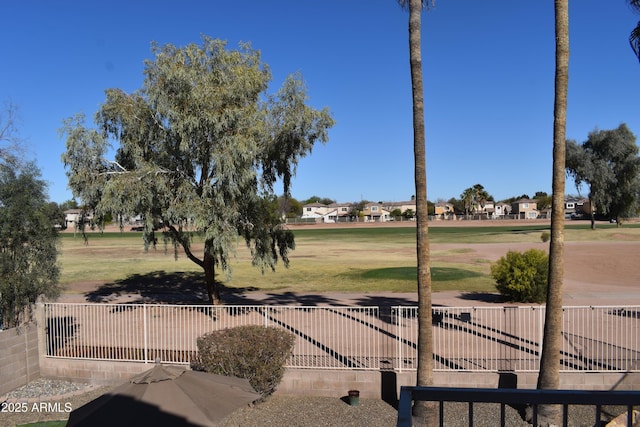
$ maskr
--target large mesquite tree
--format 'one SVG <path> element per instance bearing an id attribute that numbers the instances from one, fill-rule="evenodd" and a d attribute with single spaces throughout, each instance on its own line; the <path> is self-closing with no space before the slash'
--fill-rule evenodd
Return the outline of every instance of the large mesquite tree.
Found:
<path id="1" fill-rule="evenodd" d="M 295 247 L 293 237 L 270 206 L 275 197 L 274 186 L 280 179 L 286 195 L 299 160 L 311 152 L 314 142 L 327 142 L 327 131 L 334 123 L 327 109 L 319 111 L 308 106 L 305 87 L 298 75 L 289 76 L 275 96 L 266 93 L 271 77 L 268 66 L 261 61 L 259 52 L 244 44 L 236 50 L 227 50 L 226 42 L 205 37 L 201 46 L 192 44 L 180 49 L 172 45 L 153 46 L 154 59 L 145 62 L 143 88 L 130 94 L 118 89 L 107 89 L 105 101 L 95 116 L 96 129 L 86 128 L 81 114 L 65 121 L 62 132 L 66 137 L 66 151 L 63 155 L 70 186 L 75 196 L 92 209 L 98 218 L 108 213 L 119 219 L 141 214 L 145 220 L 145 245 L 155 243 L 154 229 L 161 227 L 176 250 L 182 248 L 188 258 L 203 269 L 210 303 L 220 303 L 220 297 L 215 275 L 218 267 L 229 273 L 229 257 L 233 255 L 239 234 L 251 249 L 253 264 L 262 269 L 274 269 L 278 259 L 288 264 L 287 252 Z M 196 255 L 192 244 L 196 235 L 204 244 L 203 252 Z M 115 158 L 108 158 L 116 144 Z"/>
<path id="2" fill-rule="evenodd" d="M 566 170 L 568 175 L 574 178 L 575 182 L 578 187 L 583 183 L 587 184 L 589 191 L 591 226 L 595 229 L 595 216 L 596 211 L 617 220 L 619 226 L 623 218 L 636 215 L 639 202 L 640 186 L 640 158 L 638 154 L 639 150 L 635 136 L 624 123 L 617 128 L 610 130 L 595 130 L 589 133 L 588 140 L 581 144 L 573 140 L 566 140 Z"/>

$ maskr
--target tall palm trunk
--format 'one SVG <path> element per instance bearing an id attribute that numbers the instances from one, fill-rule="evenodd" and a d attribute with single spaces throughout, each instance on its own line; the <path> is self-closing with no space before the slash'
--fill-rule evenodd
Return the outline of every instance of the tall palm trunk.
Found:
<path id="1" fill-rule="evenodd" d="M 553 152 L 551 235 L 549 253 L 549 269 L 543 344 L 540 369 L 537 385 L 537 389 L 559 389 L 562 318 L 562 292 L 564 261 L 564 210 L 566 139 L 566 116 L 568 85 L 569 39 L 568 0 L 555 0 L 556 56 Z M 561 414 L 560 407 L 556 405 L 545 405 L 540 407 L 539 416 L 539 425 L 561 425 Z"/>
<path id="2" fill-rule="evenodd" d="M 423 84 L 421 52 L 421 12 L 423 4 L 423 0 L 409 0 L 409 40 L 413 106 L 414 154 L 417 232 L 417 263 L 418 269 L 417 282 L 419 315 L 417 386 L 428 386 L 433 385 L 433 345 L 430 258 L 428 231 L 428 222 L 426 163 Z M 417 425 L 435 425 L 436 412 L 434 403 L 417 401 L 414 407 L 414 420 Z"/>

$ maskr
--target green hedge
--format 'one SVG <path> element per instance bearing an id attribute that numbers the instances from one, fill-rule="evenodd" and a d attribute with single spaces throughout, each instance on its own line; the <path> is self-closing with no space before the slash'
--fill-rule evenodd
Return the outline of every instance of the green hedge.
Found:
<path id="1" fill-rule="evenodd" d="M 491 274 L 495 281 L 497 290 L 510 301 L 543 303 L 546 299 L 548 275 L 548 256 L 543 250 L 531 249 L 522 253 L 514 251 L 510 251 L 491 266 Z"/>

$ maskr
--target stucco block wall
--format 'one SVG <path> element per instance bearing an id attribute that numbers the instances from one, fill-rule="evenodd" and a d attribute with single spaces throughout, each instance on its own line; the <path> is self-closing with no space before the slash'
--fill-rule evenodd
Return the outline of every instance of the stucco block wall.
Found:
<path id="1" fill-rule="evenodd" d="M 349 390 L 359 390 L 361 398 L 382 398 L 389 401 L 398 397 L 401 386 L 412 386 L 416 384 L 416 372 L 336 370 L 287 369 L 276 393 L 280 395 L 299 395 L 337 397 L 347 396 Z M 41 376 L 97 384 L 118 384 L 128 380 L 135 375 L 151 368 L 152 364 L 54 358 L 41 358 L 40 372 Z M 446 372 L 434 372 L 434 385 L 444 387 L 465 387 L 480 388 L 515 387 L 525 389 L 536 388 L 537 372 L 516 373 Z M 580 390 L 640 390 L 640 373 L 599 373 L 561 373 L 561 388 Z"/>
<path id="2" fill-rule="evenodd" d="M 137 374 L 152 368 L 153 364 L 148 363 L 124 362 L 116 362 L 93 360 L 65 359 L 61 358 L 50 358 L 42 357 L 40 365 L 40 372 L 42 377 L 53 378 L 69 381 L 78 382 L 84 382 L 97 385 L 109 385 L 118 384 L 126 381 Z"/>
<path id="3" fill-rule="evenodd" d="M 293 369 L 288 369 L 276 393 L 286 395 L 344 396 L 352 389 L 360 390 L 360 397 L 380 398 L 391 400 L 399 396 L 400 386 L 414 386 L 416 382 L 416 372 L 372 371 L 332 371 Z M 532 389 L 536 388 L 538 373 L 528 373 L 434 372 L 434 386 L 444 387 L 477 388 L 513 388 Z M 640 390 L 640 373 L 596 373 L 560 373 L 561 389 L 580 390 Z"/>
<path id="4" fill-rule="evenodd" d="M 0 331 L 0 396 L 31 381 L 40 377 L 39 363 L 38 340 L 37 327 L 32 323 L 28 323 L 16 328 Z"/>

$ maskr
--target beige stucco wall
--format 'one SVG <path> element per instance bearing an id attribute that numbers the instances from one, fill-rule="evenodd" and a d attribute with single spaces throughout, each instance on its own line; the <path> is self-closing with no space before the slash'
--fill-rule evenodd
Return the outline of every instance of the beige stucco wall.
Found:
<path id="1" fill-rule="evenodd" d="M 288 369 L 276 393 L 282 395 L 302 395 L 336 397 L 346 396 L 349 390 L 360 390 L 360 397 L 391 399 L 398 395 L 401 385 L 414 386 L 417 378 L 414 372 L 339 370 Z M 151 368 L 152 364 L 132 362 L 118 362 L 49 358 L 42 358 L 40 369 L 42 376 L 98 384 L 115 384 L 123 382 L 138 373 Z M 503 387 L 536 388 L 537 373 L 521 373 L 447 372 L 434 372 L 434 385 L 444 387 L 461 387 L 490 388 Z M 609 390 L 613 389 L 626 390 L 640 389 L 640 373 L 561 373 L 561 388 L 579 390 Z"/>

